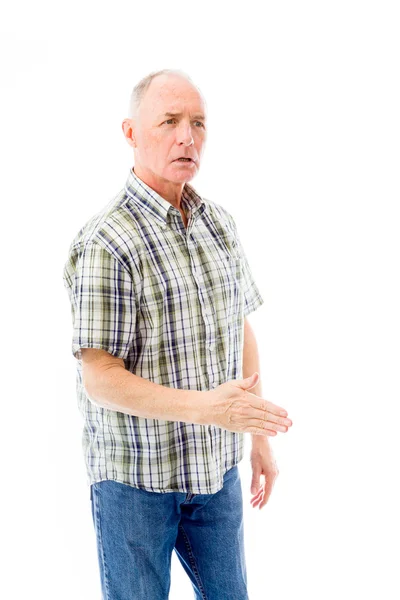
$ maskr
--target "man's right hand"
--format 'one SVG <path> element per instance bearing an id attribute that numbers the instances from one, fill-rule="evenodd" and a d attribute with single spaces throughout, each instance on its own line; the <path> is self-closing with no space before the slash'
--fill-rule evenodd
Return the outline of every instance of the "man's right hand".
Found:
<path id="1" fill-rule="evenodd" d="M 257 372 L 245 379 L 231 380 L 220 385 L 214 389 L 205 392 L 209 401 L 209 415 L 208 422 L 219 427 L 235 432 L 248 432 L 252 434 L 267 435 L 271 436 L 278 432 L 286 432 L 292 424 L 291 420 L 287 418 L 286 410 L 248 391 L 258 383 L 259 376 Z"/>

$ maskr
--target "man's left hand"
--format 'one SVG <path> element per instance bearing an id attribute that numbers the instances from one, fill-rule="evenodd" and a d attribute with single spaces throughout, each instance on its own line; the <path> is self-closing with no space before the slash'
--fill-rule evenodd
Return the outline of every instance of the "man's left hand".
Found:
<path id="1" fill-rule="evenodd" d="M 252 470 L 251 492 L 253 495 L 251 502 L 254 509 L 258 504 L 260 510 L 267 502 L 271 493 L 275 480 L 279 473 L 268 439 L 263 436 L 254 436 L 250 458 Z M 260 478 L 263 474 L 265 478 L 264 484 L 260 483 Z M 255 440 L 255 438 L 261 438 Z"/>

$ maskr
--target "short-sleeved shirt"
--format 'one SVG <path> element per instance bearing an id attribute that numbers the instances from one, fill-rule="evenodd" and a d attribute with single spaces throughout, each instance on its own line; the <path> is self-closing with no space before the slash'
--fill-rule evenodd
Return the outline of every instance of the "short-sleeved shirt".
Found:
<path id="1" fill-rule="evenodd" d="M 189 218 L 186 229 L 178 209 L 142 181 L 131 168 L 123 189 L 83 226 L 72 241 L 63 273 L 64 283 L 70 299 L 73 325 L 72 352 L 77 361 L 76 385 L 78 404 L 84 422 L 82 444 L 89 485 L 102 480 L 113 480 L 153 492 L 189 492 L 197 494 L 212 494 L 222 488 L 224 473 L 243 459 L 244 433 L 231 431 L 215 426 L 140 417 L 101 407 L 89 398 L 83 385 L 81 348 L 98 348 L 124 360 L 125 368 L 136 375 L 166 387 L 190 390 L 207 391 L 229 380 L 243 378 L 244 317 L 261 305 L 263 300 L 254 280 L 240 241 L 234 219 L 225 207 L 200 196 L 188 182 L 183 186 L 181 204 Z"/>

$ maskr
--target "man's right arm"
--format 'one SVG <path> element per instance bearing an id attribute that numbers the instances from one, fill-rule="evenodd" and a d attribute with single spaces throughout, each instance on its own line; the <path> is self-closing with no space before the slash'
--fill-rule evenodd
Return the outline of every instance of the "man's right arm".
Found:
<path id="1" fill-rule="evenodd" d="M 172 421 L 179 421 L 200 424 L 207 424 L 207 404 L 204 392 L 195 390 L 187 390 L 172 388 L 157 384 L 132 373 L 125 368 L 123 359 L 114 356 L 104 350 L 91 348 L 81 348 L 83 381 L 86 392 L 92 402 L 101 407 L 131 415 L 148 418 Z"/>
<path id="2" fill-rule="evenodd" d="M 81 348 L 83 371 L 83 383 L 90 400 L 95 404 L 104 408 L 135 416 L 171 421 L 179 421 L 203 425 L 212 424 L 236 432 L 248 432 L 261 435 L 270 435 L 271 430 L 286 432 L 291 423 L 284 409 L 247 391 L 257 384 L 258 374 L 254 374 L 246 379 L 227 382 L 212 390 L 204 391 L 176 389 L 157 384 L 134 374 L 125 369 L 124 361 L 104 350 L 91 348 Z"/>

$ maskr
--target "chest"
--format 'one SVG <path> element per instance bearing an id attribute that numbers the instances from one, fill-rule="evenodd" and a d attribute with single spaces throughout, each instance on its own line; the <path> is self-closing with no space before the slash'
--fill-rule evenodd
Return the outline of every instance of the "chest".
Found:
<path id="1" fill-rule="evenodd" d="M 222 321 L 226 324 L 237 316 L 243 308 L 241 260 L 236 251 L 235 241 L 230 232 L 222 227 L 207 226 L 203 223 L 187 230 L 188 219 L 182 215 L 183 228 L 167 228 L 162 235 L 149 237 L 144 235 L 142 239 L 144 244 L 141 255 L 142 286 L 140 304 L 143 313 L 154 325 L 178 320 L 189 325 L 191 318 L 201 318 L 205 315 L 214 315 L 215 319 Z"/>

